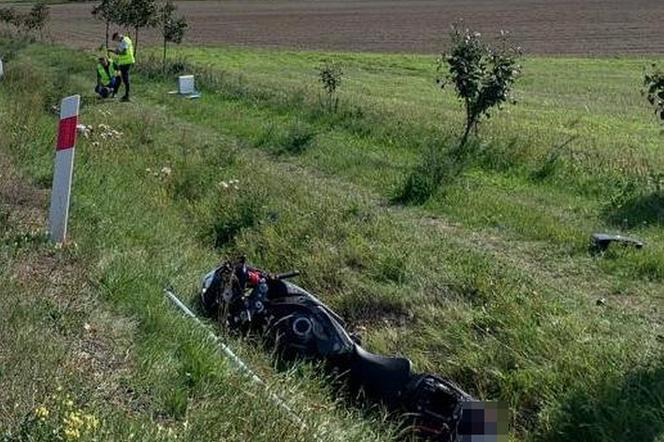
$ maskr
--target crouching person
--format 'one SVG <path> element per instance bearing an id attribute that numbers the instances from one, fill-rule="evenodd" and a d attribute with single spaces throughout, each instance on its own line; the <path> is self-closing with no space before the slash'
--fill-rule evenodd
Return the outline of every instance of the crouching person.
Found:
<path id="1" fill-rule="evenodd" d="M 97 71 L 97 84 L 94 91 L 102 98 L 115 97 L 116 94 L 121 84 L 121 80 L 117 68 L 115 61 L 110 61 L 107 57 L 103 56 L 98 58 Z"/>

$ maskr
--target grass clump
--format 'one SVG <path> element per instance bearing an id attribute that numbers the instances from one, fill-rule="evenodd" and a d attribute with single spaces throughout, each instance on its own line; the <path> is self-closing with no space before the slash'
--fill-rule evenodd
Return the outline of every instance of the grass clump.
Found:
<path id="1" fill-rule="evenodd" d="M 218 186 L 220 190 L 216 205 L 212 210 L 211 231 L 207 234 L 212 237 L 212 242 L 216 248 L 222 248 L 226 246 L 245 230 L 255 227 L 267 219 L 268 212 L 266 196 L 258 189 L 246 189 L 244 184 L 241 192 L 239 185 L 241 184 L 238 180 L 232 179 L 227 182 L 222 180 Z"/>
<path id="2" fill-rule="evenodd" d="M 300 120 L 297 120 L 293 122 L 285 125 L 281 125 L 271 122 L 265 125 L 264 129 L 257 136 L 253 143 L 254 146 L 265 149 L 277 155 L 283 155 L 287 154 L 294 155 L 298 155 L 303 153 L 314 143 L 317 133 L 313 126 Z"/>
<path id="3" fill-rule="evenodd" d="M 423 204 L 442 189 L 442 193 L 446 191 L 448 187 L 453 185 L 479 150 L 479 143 L 472 141 L 445 149 L 444 143 L 438 141 L 428 142 L 420 161 L 406 177 L 401 190 L 395 199 L 398 203 L 413 204 Z"/>

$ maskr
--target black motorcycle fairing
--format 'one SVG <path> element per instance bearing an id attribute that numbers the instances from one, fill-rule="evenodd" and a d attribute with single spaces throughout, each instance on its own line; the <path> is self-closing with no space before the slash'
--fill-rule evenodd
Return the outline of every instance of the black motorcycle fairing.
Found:
<path id="1" fill-rule="evenodd" d="M 352 352 L 354 345 L 353 341 L 332 317 L 326 308 L 314 301 L 302 296 L 288 296 L 284 297 L 271 298 L 267 301 L 269 314 L 265 319 L 264 329 L 264 336 L 274 342 L 275 347 L 282 356 L 291 359 L 299 357 L 310 359 L 319 359 L 335 355 L 343 355 Z"/>
<path id="2" fill-rule="evenodd" d="M 328 314 L 338 323 L 343 327 L 345 327 L 345 323 L 342 318 L 329 308 L 313 294 L 294 284 L 286 281 L 270 279 L 267 282 L 269 288 L 268 295 L 268 300 L 276 300 L 280 298 L 289 297 L 300 296 L 302 301 L 310 302 L 325 309 Z"/>

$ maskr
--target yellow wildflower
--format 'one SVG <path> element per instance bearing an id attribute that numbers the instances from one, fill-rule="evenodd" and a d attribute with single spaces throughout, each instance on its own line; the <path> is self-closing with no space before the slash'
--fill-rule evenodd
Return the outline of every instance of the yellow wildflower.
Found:
<path id="1" fill-rule="evenodd" d="M 93 431 L 97 429 L 99 425 L 99 421 L 95 416 L 91 414 L 84 415 L 85 424 L 88 431 Z"/>
<path id="2" fill-rule="evenodd" d="M 84 422 L 81 418 L 81 416 L 80 412 L 70 412 L 69 414 L 64 420 L 65 425 L 71 428 L 75 429 L 79 429 L 83 426 Z"/>
<path id="3" fill-rule="evenodd" d="M 35 409 L 35 414 L 40 420 L 45 421 L 45 420 L 49 415 L 49 411 L 46 407 L 42 406 L 39 407 Z"/>
<path id="4" fill-rule="evenodd" d="M 64 430 L 65 437 L 69 440 L 75 440 L 80 438 L 80 433 L 78 429 L 68 428 Z"/>

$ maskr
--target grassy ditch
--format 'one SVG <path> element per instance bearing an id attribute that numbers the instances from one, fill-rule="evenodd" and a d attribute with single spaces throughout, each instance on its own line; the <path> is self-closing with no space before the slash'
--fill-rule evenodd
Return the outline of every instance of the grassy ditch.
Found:
<path id="1" fill-rule="evenodd" d="M 514 412 L 513 438 L 529 440 L 653 440 L 664 432 L 660 404 L 664 395 L 660 377 L 662 349 L 657 311 L 661 308 L 662 281 L 657 266 L 662 228 L 655 223 L 637 228 L 654 246 L 641 255 L 626 251 L 604 258 L 591 257 L 584 248 L 585 235 L 601 223 L 599 193 L 562 185 L 573 170 L 566 165 L 551 178 L 535 182 L 530 177 L 537 164 L 509 158 L 501 168 L 480 155 L 449 189 L 420 206 L 391 205 L 389 200 L 427 143 L 450 136 L 413 119 L 400 138 L 387 143 L 396 121 L 389 110 L 367 101 L 362 107 L 340 109 L 341 115 L 319 114 L 314 93 L 267 87 L 260 78 L 246 78 L 209 68 L 211 84 L 200 101 L 181 100 L 166 93 L 173 85 L 145 74 L 137 77 L 135 103 L 100 103 L 85 92 L 81 121 L 95 128 L 78 146 L 71 233 L 77 247 L 55 252 L 36 234 L 34 250 L 14 241 L 2 243 L 7 253 L 51 253 L 78 261 L 91 289 L 72 291 L 80 300 L 95 300 L 107 314 L 128 319 L 131 325 L 124 331 L 130 357 L 121 385 L 133 407 L 108 403 L 83 376 L 70 382 L 85 414 L 98 415 L 108 439 L 124 439 L 129 431 L 148 439 L 160 437 L 159 424 L 186 439 L 308 440 L 257 392 L 232 373 L 198 331 L 183 322 L 163 299 L 161 289 L 168 283 L 192 297 L 199 277 L 223 254 L 244 252 L 256 263 L 276 271 L 298 268 L 305 271 L 300 281 L 345 316 L 353 329 L 362 331 L 370 350 L 410 355 L 418 368 L 448 375 L 478 397 L 504 400 Z M 49 187 L 55 115 L 49 110 L 60 95 L 90 90 L 91 62 L 83 55 L 58 47 L 31 46 L 20 49 L 7 65 L 8 77 L 0 88 L 3 113 L 0 123 L 6 136 L 1 147 L 37 190 Z M 267 356 L 242 342 L 233 342 L 261 373 L 297 403 L 311 426 L 329 440 L 386 440 L 392 436 L 380 413 L 365 415 L 332 399 L 320 379 L 303 366 L 286 373 L 273 370 Z M 1 422 L 14 432 L 21 424 L 15 417 L 27 415 L 57 388 L 47 383 L 32 393 L 30 379 L 24 378 L 10 399 L 32 397 Z M 390 76 L 389 57 L 366 56 L 361 65 Z M 497 135 L 489 159 L 514 151 Z M 56 373 L 63 364 L 56 359 L 45 364 L 45 373 Z M 17 272 L 8 265 L 0 275 L 9 279 Z M 53 352 L 45 348 L 38 358 L 48 361 Z M 87 318 L 90 313 L 71 311 L 71 317 Z M 102 123 L 123 133 L 108 135 Z M 16 348 L 7 354 L 25 358 Z M 31 323 L 42 323 L 37 312 Z M 18 297 L 27 291 L 13 288 Z"/>

